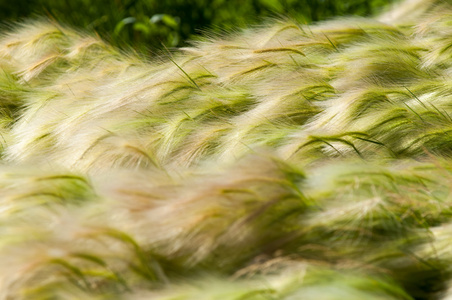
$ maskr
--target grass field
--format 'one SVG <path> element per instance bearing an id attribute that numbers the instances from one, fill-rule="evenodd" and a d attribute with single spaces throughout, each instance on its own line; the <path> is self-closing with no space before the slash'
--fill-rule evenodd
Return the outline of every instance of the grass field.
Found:
<path id="1" fill-rule="evenodd" d="M 305 26 L 286 20 L 270 20 L 260 26 L 226 34 L 213 34 L 197 40 L 191 47 L 168 51 L 150 59 L 118 50 L 96 36 L 45 20 L 24 22 L 5 30 L 0 40 L 0 157 L 0 299 L 157 299 L 161 300 L 368 299 L 452 299 L 452 3 L 429 0 L 406 2 L 383 15 L 372 18 L 341 18 Z"/>

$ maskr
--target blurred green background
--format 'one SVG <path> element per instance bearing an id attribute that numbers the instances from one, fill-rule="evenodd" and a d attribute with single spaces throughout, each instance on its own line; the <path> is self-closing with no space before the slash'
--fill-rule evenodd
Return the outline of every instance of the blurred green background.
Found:
<path id="1" fill-rule="evenodd" d="M 386 5 L 397 0 L 94 0 L 20 0 L 12 1 L 0 0 L 0 16 L 2 21 L 14 21 L 29 17 L 46 16 L 56 20 L 76 27 L 98 32 L 107 41 L 118 46 L 123 46 L 127 45 L 139 51 L 149 52 L 164 47 L 184 46 L 191 37 L 204 31 L 214 32 L 252 25 L 261 22 L 268 17 L 287 16 L 303 23 L 308 23 L 326 19 L 338 15 L 353 15 L 366 16 L 378 12 Z"/>

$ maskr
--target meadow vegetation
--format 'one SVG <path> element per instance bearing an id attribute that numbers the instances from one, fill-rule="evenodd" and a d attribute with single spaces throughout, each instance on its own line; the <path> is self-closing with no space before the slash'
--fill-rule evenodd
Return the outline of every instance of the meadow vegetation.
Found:
<path id="1" fill-rule="evenodd" d="M 157 50 L 165 47 L 186 46 L 188 40 L 195 38 L 200 32 L 220 32 L 258 24 L 268 17 L 282 16 L 292 18 L 303 24 L 326 19 L 338 15 L 348 15 L 367 16 L 380 11 L 385 4 L 391 3 L 396 0 L 251 0 L 247 1 L 237 0 L 167 0 L 163 1 L 155 0 L 69 0 L 17 0 L 13 2 L 0 3 L 0 20 L 15 21 L 19 18 L 28 18 L 32 16 L 46 16 L 61 23 L 96 31 L 111 44 L 149 55 Z"/>
<path id="2" fill-rule="evenodd" d="M 20 23 L 5 31 L 0 39 L 0 155 L 0 299 L 157 299 L 161 300 L 366 299 L 452 299 L 452 46 L 452 2 L 408 0 L 386 13 L 373 18 L 345 17 L 308 25 L 281 19 L 227 34 L 212 34 L 196 40 L 193 45 L 146 59 L 140 55 L 119 50 L 95 36 L 52 21 L 31 21 Z"/>

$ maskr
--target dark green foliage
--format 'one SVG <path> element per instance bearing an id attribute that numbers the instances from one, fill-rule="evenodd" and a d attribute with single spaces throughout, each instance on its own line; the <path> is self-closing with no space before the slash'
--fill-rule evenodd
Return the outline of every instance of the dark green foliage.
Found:
<path id="1" fill-rule="evenodd" d="M 14 1 L 0 6 L 0 20 L 14 21 L 20 18 L 34 16 L 46 16 L 67 24 L 85 28 L 97 32 L 114 44 L 124 46 L 132 46 L 137 50 L 146 51 L 160 49 L 163 45 L 168 47 L 186 45 L 188 39 L 193 39 L 193 35 L 204 31 L 217 32 L 243 27 L 258 23 L 268 17 L 283 16 L 294 18 L 303 23 L 322 20 L 338 15 L 350 15 L 367 16 L 380 10 L 383 6 L 397 0 L 348 0 L 344 1 L 332 0 L 254 0 L 250 1 L 234 0 L 169 0 L 165 1 L 153 0 L 99 0 L 95 1 L 85 0 L 33 0 L 29 1 Z"/>

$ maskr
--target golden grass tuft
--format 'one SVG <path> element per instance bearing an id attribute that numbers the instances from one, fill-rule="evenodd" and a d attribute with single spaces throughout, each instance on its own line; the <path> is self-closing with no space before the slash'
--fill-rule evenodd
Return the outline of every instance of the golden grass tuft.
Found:
<path id="1" fill-rule="evenodd" d="M 371 18 L 341 18 L 307 26 L 284 20 L 270 20 L 261 26 L 221 36 L 201 38 L 191 46 L 145 60 L 132 53 L 124 53 L 92 35 L 44 20 L 24 22 L 3 33 L 0 39 L 0 265 L 0 299 L 321 299 L 450 299 L 452 294 L 451 243 L 452 116 L 451 45 L 452 10 L 448 1 L 407 1 L 381 17 Z"/>

